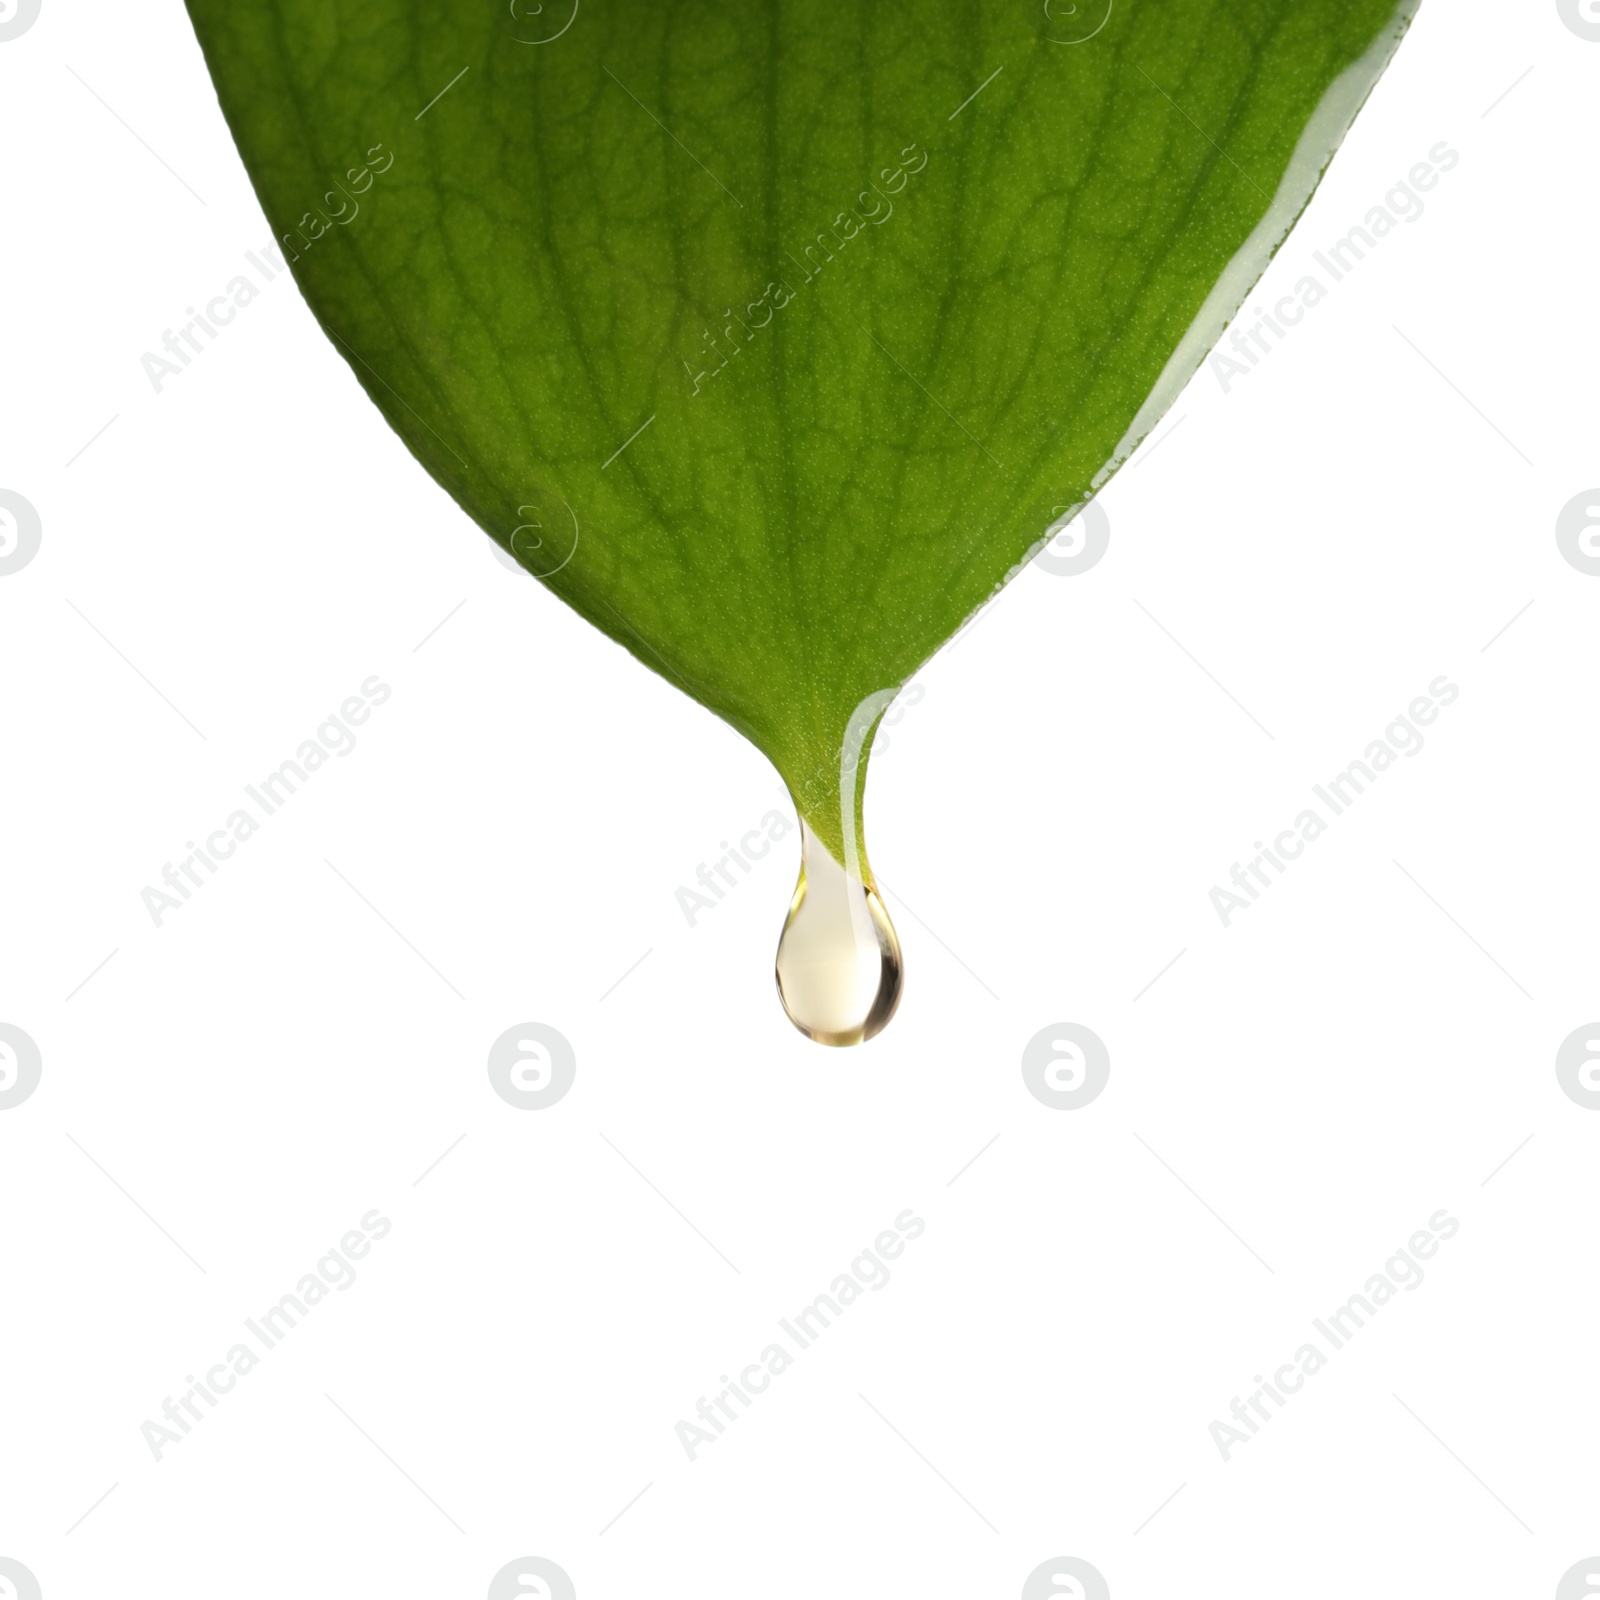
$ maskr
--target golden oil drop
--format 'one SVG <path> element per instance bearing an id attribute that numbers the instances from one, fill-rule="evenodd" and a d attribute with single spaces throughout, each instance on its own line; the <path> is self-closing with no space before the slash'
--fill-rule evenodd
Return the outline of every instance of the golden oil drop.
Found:
<path id="1" fill-rule="evenodd" d="M 802 819 L 802 857 L 800 874 L 776 955 L 776 983 L 786 1012 L 799 1030 L 816 1042 L 832 1046 L 853 1046 L 875 1036 L 888 1024 L 899 1002 L 903 984 L 903 964 L 898 938 L 868 870 L 864 878 L 842 866 Z"/>

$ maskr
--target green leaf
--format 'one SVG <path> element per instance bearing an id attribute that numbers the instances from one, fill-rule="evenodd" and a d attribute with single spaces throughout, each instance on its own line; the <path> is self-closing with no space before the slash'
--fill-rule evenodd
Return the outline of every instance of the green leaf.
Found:
<path id="1" fill-rule="evenodd" d="M 308 302 L 392 427 L 481 527 L 595 625 L 742 731 L 774 761 L 811 826 L 839 859 L 860 843 L 854 760 L 889 697 L 1129 456 L 1210 349 L 1287 233 L 1409 22 L 1416 0 L 684 0 L 512 0 L 510 7 L 383 0 L 189 0 L 189 8 L 245 164 Z"/>

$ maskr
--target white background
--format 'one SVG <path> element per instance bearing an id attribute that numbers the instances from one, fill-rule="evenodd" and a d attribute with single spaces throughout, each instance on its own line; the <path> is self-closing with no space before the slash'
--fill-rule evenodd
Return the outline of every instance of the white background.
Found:
<path id="1" fill-rule="evenodd" d="M 910 968 L 899 1018 L 863 1050 L 824 1052 L 784 1020 L 770 970 L 797 863 L 790 840 L 691 930 L 673 892 L 785 797 L 759 753 L 510 569 L 392 436 L 283 275 L 158 396 L 139 361 L 269 239 L 181 9 L 46 3 L 36 26 L 0 48 L 6 211 L 0 483 L 39 508 L 41 553 L 0 585 L 0 1018 L 39 1043 L 42 1085 L 0 1122 L 0 1548 L 36 1574 L 44 1595 L 479 1595 L 515 1556 L 558 1561 L 582 1596 L 1014 1595 L 1048 1557 L 1092 1561 L 1116 1596 L 1554 1595 L 1560 1575 L 1595 1551 L 1597 1115 L 1561 1093 L 1552 1065 L 1561 1039 L 1598 1016 L 1595 793 L 1600 582 L 1561 559 L 1555 518 L 1600 477 L 1593 398 L 1597 44 L 1564 27 L 1553 0 L 1428 4 L 1255 301 L 1278 298 L 1442 139 L 1462 156 L 1426 203 L 1228 395 L 1206 369 L 1107 493 L 1111 551 L 1077 579 L 1029 570 L 937 660 L 872 768 L 868 834 Z M 893 1270 L 691 1465 L 673 1429 L 909 1206 L 927 1225 Z M 394 1227 L 336 1292 L 158 1464 L 139 1430 L 373 1207 Z M 1206 897 L 1442 673 L 1461 697 L 1262 899 L 1225 930 Z M 1461 1231 L 1259 1436 L 1224 1463 L 1207 1430 L 1442 1207 Z M 139 896 L 374 673 L 394 691 L 333 761 L 158 930 Z M 514 1110 L 488 1084 L 489 1044 L 527 1020 L 560 1029 L 577 1052 L 576 1086 L 551 1110 Z M 1110 1086 L 1085 1110 L 1049 1110 L 1022 1083 L 1026 1041 L 1060 1020 L 1093 1028 L 1111 1051 Z"/>

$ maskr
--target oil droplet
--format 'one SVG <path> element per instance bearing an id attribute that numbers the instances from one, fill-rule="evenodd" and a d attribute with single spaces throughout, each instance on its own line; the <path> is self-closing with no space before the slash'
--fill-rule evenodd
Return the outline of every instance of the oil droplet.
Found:
<path id="1" fill-rule="evenodd" d="M 898 938 L 868 871 L 866 881 L 840 864 L 802 819 L 802 859 L 799 879 L 776 955 L 776 982 L 784 1008 L 796 1027 L 814 1041 L 831 1046 L 855 1045 L 873 1037 L 887 1025 L 900 1001 L 904 970 Z"/>

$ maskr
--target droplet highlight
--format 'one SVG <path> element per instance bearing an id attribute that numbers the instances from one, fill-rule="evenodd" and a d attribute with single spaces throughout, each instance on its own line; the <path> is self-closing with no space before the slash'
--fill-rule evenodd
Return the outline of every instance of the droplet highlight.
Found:
<path id="1" fill-rule="evenodd" d="M 776 984 L 786 1012 L 795 1026 L 812 1040 L 830 1046 L 851 1046 L 872 1038 L 888 1024 L 898 1006 L 903 986 L 903 963 L 898 937 L 869 874 L 865 880 L 838 862 L 802 819 L 802 860 L 798 882 L 776 955 Z"/>

